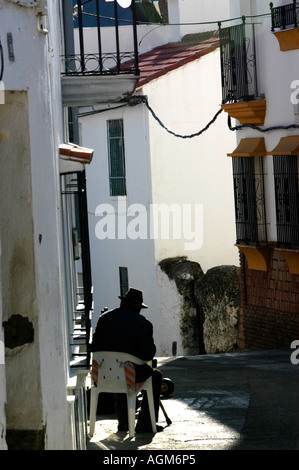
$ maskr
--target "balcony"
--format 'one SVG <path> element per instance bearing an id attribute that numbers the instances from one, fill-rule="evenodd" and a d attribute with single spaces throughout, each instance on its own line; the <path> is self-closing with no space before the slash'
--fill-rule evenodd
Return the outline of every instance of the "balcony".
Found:
<path id="1" fill-rule="evenodd" d="M 266 111 L 266 100 L 259 94 L 256 64 L 255 25 L 251 23 L 246 25 L 244 16 L 242 24 L 222 29 L 219 23 L 220 52 L 221 64 L 222 92 L 222 108 L 232 117 L 239 120 L 240 124 L 248 124 L 263 125 Z"/>
<path id="2" fill-rule="evenodd" d="M 106 103 L 115 103 L 127 100 L 134 91 L 139 78 L 137 36 L 137 25 L 135 0 L 132 0 L 130 7 L 123 8 L 118 0 L 90 0 L 89 2 L 78 0 L 76 5 L 71 1 L 64 2 L 65 53 L 62 57 L 62 69 L 61 74 L 63 102 L 64 106 L 85 106 Z"/>
<path id="3" fill-rule="evenodd" d="M 299 30 L 298 26 L 299 12 L 299 3 L 295 0 L 291 3 L 283 6 L 277 7 L 273 7 L 273 2 L 270 3 L 271 15 L 271 19 L 272 25 L 271 30 L 276 37 L 279 43 L 281 51 L 286 51 L 299 49 Z"/>

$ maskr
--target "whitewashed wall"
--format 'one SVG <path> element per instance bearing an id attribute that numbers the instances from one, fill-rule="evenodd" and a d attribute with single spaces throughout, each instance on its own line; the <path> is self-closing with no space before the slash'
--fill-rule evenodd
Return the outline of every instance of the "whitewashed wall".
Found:
<path id="1" fill-rule="evenodd" d="M 159 335 L 159 355 L 163 357 L 171 356 L 173 352 L 172 347 L 173 343 L 176 343 L 176 356 L 184 355 L 183 343 L 180 328 L 180 315 L 182 299 L 178 291 L 174 280 L 169 279 L 167 275 L 166 275 L 157 264 L 156 268 L 157 280 L 157 287 L 159 306 L 159 310 L 160 326 L 162 334 Z"/>
<path id="2" fill-rule="evenodd" d="M 203 211 L 203 220 L 193 221 L 192 228 L 197 228 L 197 234 L 190 240 L 191 246 L 186 250 L 187 239 L 183 237 L 177 240 L 157 240 L 155 249 L 157 261 L 170 256 L 187 256 L 200 264 L 204 272 L 213 266 L 224 264 L 238 264 L 238 254 L 235 246 L 234 204 L 231 159 L 226 156 L 227 148 L 234 148 L 236 144 L 236 135 L 228 130 L 226 121 L 227 117 L 223 112 L 205 133 L 193 138 L 179 138 L 168 134 L 151 116 L 149 121 L 153 194 L 153 203 L 180 204 L 201 204 Z M 183 136 L 196 133 L 205 127 L 218 111 L 221 100 L 220 89 L 220 67 L 219 48 L 211 53 L 154 81 L 145 86 L 142 91 L 148 98 L 150 104 L 167 128 Z M 192 205 L 192 215 L 196 213 Z"/>
<path id="3" fill-rule="evenodd" d="M 3 317 L 2 312 L 2 300 L 1 277 L 1 271 L 0 274 L 0 333 L 0 450 L 7 450 L 6 437 L 6 416 L 5 412 L 6 398 L 6 387 L 5 364 L 5 355 L 4 338 L 4 334 L 2 326 Z M 1 243 L 0 245 L 0 262 L 1 260 Z"/>
<path id="4" fill-rule="evenodd" d="M 48 2 L 49 34 L 38 33 L 35 8 L 18 6 L 16 2 L 0 0 L 0 22 L 1 38 L 4 49 L 4 73 L 3 80 L 9 99 L 0 111 L 1 132 L 4 137 L 3 151 L 7 158 L 3 167 L 6 192 L 0 205 L 2 221 L 10 214 L 10 222 L 2 240 L 2 254 L 5 246 L 5 260 L 2 264 L 2 282 L 5 277 L 5 287 L 3 297 L 3 320 L 7 321 L 13 313 L 29 317 L 35 331 L 34 342 L 14 349 L 6 348 L 7 403 L 6 414 L 8 429 L 37 430 L 46 427 L 46 449 L 66 449 L 71 447 L 71 432 L 66 393 L 67 372 L 66 367 L 62 290 L 60 239 L 59 220 L 60 216 L 58 158 L 58 146 L 62 139 L 62 118 L 59 65 L 60 43 L 60 29 L 59 2 Z M 6 40 L 7 32 L 12 33 L 15 61 L 9 61 Z M 23 268 L 33 265 L 29 277 L 25 280 Z M 8 197 L 13 188 L 17 188 L 18 198 Z M 22 203 L 26 209 L 22 212 Z"/>
<path id="5" fill-rule="evenodd" d="M 108 204 L 107 210 L 115 214 L 116 222 L 120 221 L 125 224 L 125 230 L 136 215 L 129 209 L 136 203 L 142 205 L 144 211 L 148 212 L 151 202 L 151 182 L 148 141 L 147 114 L 143 105 L 132 108 L 128 107 L 110 111 L 82 119 L 82 143 L 87 142 L 95 149 L 92 166 L 86 168 L 87 174 L 88 204 L 90 235 L 92 272 L 94 291 L 95 312 L 93 319 L 93 326 L 95 326 L 101 310 L 105 306 L 112 308 L 119 305 L 119 267 L 128 267 L 129 285 L 142 290 L 144 294 L 144 301 L 150 308 L 143 313 L 156 325 L 155 330 L 159 332 L 159 327 L 156 321 L 158 307 L 155 280 L 155 264 L 154 243 L 150 238 L 133 240 L 128 237 L 118 240 L 117 230 L 115 234 L 116 239 L 108 239 L 100 240 L 96 234 L 99 228 L 98 224 L 102 218 L 98 214 L 102 204 Z M 109 182 L 107 132 L 107 119 L 124 119 L 124 127 L 127 185 L 127 197 L 116 198 L 109 195 Z"/>
<path id="6" fill-rule="evenodd" d="M 218 28 L 217 22 L 223 20 L 229 19 L 229 0 L 169 0 L 170 15 L 173 16 L 173 6 L 177 9 L 176 2 L 178 5 L 179 10 L 180 36 L 182 37 L 185 35 L 199 32 L 217 30 Z M 202 24 L 193 24 L 197 22 Z"/>
<path id="7" fill-rule="evenodd" d="M 144 313 L 152 321 L 159 355 L 171 355 L 171 346 L 174 340 L 178 345 L 178 354 L 182 353 L 178 318 L 173 313 L 178 311 L 181 300 L 174 287 L 158 267 L 157 263 L 164 258 L 175 256 L 186 256 L 199 263 L 204 271 L 218 264 L 239 264 L 238 251 L 234 246 L 235 234 L 231 161 L 226 155 L 227 149 L 236 147 L 236 135 L 227 130 L 226 117 L 224 112 L 206 133 L 193 139 L 179 139 L 168 134 L 148 113 L 143 104 L 133 108 L 122 108 L 82 119 L 82 143 L 91 145 L 95 150 L 92 168 L 87 168 L 88 196 L 95 307 L 94 327 L 102 308 L 118 305 L 119 284 L 118 266 L 127 266 L 129 270 L 129 284 L 143 290 L 145 301 L 151 307 Z M 109 197 L 107 140 L 106 119 L 124 118 L 125 132 L 128 197 L 121 202 L 127 207 L 137 202 L 148 208 L 152 204 L 179 204 L 200 204 L 203 209 L 203 224 L 195 227 L 201 231 L 203 240 L 190 240 L 201 244 L 186 252 L 186 239 L 170 240 L 120 240 L 99 240 L 95 234 L 98 219 L 95 215 L 97 206 L 102 203 L 109 203 L 117 215 L 118 202 Z M 221 83 L 219 49 L 198 60 L 149 83 L 140 92 L 148 97 L 149 103 L 162 121 L 169 129 L 180 134 L 191 134 L 200 130 L 210 121 L 219 109 L 221 101 Z M 188 6 L 183 2 L 169 1 L 170 22 L 177 23 L 181 14 L 185 21 L 204 21 L 213 17 L 211 10 L 195 2 Z M 228 2 L 224 2 L 218 11 L 216 20 L 226 15 Z M 176 40 L 180 37 L 181 31 L 172 27 Z M 150 36 L 154 39 L 157 29 Z"/>
<path id="8" fill-rule="evenodd" d="M 238 250 L 234 247 L 235 239 L 234 201 L 233 193 L 231 160 L 226 156 L 226 149 L 236 146 L 236 136 L 227 129 L 226 116 L 222 113 L 208 131 L 197 137 L 185 139 L 170 135 L 151 117 L 149 118 L 153 198 L 153 203 L 164 203 L 169 206 L 174 203 L 181 207 L 185 204 L 190 204 L 193 217 L 190 226 L 195 233 L 191 241 L 182 235 L 180 239 L 163 240 L 159 239 L 155 240 L 155 255 L 157 263 L 165 258 L 177 256 L 186 256 L 191 260 L 199 263 L 204 272 L 217 265 L 228 264 L 239 265 Z M 198 132 L 210 121 L 219 109 L 220 97 L 220 83 L 219 50 L 209 54 L 146 85 L 142 91 L 148 98 L 150 104 L 167 128 L 182 136 Z M 165 332 L 161 338 L 161 354 L 171 354 L 171 344 L 177 341 L 177 354 L 184 354 L 179 326 L 180 319 L 178 315 L 182 300 L 178 294 L 174 295 L 175 285 L 157 267 L 157 284 L 160 300 L 159 318 Z M 196 205 L 201 205 L 203 212 L 203 219 L 194 218 Z M 187 250 L 186 243 L 192 243 Z"/>
<path id="9" fill-rule="evenodd" d="M 178 319 L 173 317 L 168 299 L 173 299 L 173 291 L 160 272 L 156 278 L 156 263 L 167 257 L 184 256 L 200 263 L 204 271 L 216 265 L 225 264 L 238 264 L 238 252 L 234 246 L 235 238 L 231 161 L 226 155 L 225 150 L 236 145 L 235 136 L 227 130 L 225 115 L 221 116 L 206 134 L 193 139 L 181 139 L 171 136 L 151 118 L 143 104 L 133 108 L 126 107 L 82 119 L 82 144 L 88 142 L 95 150 L 92 168 L 87 168 L 87 177 L 95 308 L 94 325 L 102 308 L 118 305 L 119 286 L 118 266 L 127 266 L 129 270 L 129 284 L 144 291 L 145 302 L 151 307 L 144 314 L 153 322 L 158 354 L 171 355 L 171 343 L 176 340 L 180 349 L 180 339 L 178 335 Z M 96 225 L 100 218 L 95 216 L 98 205 L 108 203 L 118 215 L 120 203 L 109 196 L 107 138 L 106 119 L 124 118 L 124 127 L 128 197 L 122 201 L 126 208 L 137 202 L 148 209 L 151 204 L 202 204 L 204 213 L 203 226 L 196 227 L 203 231 L 203 245 L 186 252 L 184 239 L 172 240 L 151 239 L 143 240 L 99 240 L 96 235 Z M 203 128 L 219 109 L 220 98 L 219 77 L 219 52 L 215 51 L 197 61 L 152 82 L 141 90 L 148 98 L 150 104 L 165 124 L 175 132 L 190 134 Z"/>

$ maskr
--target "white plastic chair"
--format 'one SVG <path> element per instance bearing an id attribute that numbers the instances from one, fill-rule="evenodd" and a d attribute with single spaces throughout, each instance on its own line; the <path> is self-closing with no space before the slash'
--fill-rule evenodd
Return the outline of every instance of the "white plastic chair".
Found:
<path id="1" fill-rule="evenodd" d="M 150 377 L 142 384 L 135 384 L 133 363 L 138 364 L 146 364 L 147 362 L 143 361 L 136 357 L 125 353 L 115 352 L 105 352 L 94 352 L 92 360 L 92 369 L 91 373 L 92 377 L 97 384 L 95 387 L 94 382 L 91 387 L 90 404 L 90 436 L 93 436 L 95 427 L 98 398 L 98 394 L 102 392 L 111 393 L 124 393 L 127 395 L 128 413 L 129 436 L 133 438 L 135 431 L 136 395 L 142 390 L 146 390 L 153 433 L 156 433 L 156 424 L 152 384 L 152 377 Z"/>

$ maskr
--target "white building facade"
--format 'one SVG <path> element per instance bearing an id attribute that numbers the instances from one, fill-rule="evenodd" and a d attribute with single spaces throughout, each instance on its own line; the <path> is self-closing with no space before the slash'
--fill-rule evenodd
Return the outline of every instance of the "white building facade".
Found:
<path id="1" fill-rule="evenodd" d="M 63 139 L 63 126 L 60 85 L 60 68 L 59 57 L 56 52 L 60 50 L 60 35 L 59 2 L 49 5 L 48 9 L 36 2 L 11 2 L 2 0 L 0 4 L 0 12 L 2 63 L 2 82 L 4 90 L 0 107 L 1 183 L 1 248 L 2 320 L 5 331 L 5 366 L 6 388 L 1 384 L 1 404 L 5 406 L 5 428 L 8 447 L 17 445 L 31 435 L 34 442 L 49 449 L 60 448 L 72 449 L 72 434 L 69 407 L 66 396 L 67 366 L 62 274 L 59 189 L 59 146 Z"/>
<path id="2" fill-rule="evenodd" d="M 299 237 L 298 226 L 298 155 L 299 151 L 298 102 L 298 56 L 299 52 L 298 33 L 298 21 L 299 15 L 298 2 L 286 1 L 269 2 L 265 1 L 232 1 L 230 3 L 230 17 L 239 19 L 221 26 L 220 40 L 223 60 L 222 64 L 223 108 L 231 118 L 231 125 L 237 136 L 237 147 L 226 152 L 232 159 L 235 196 L 237 246 L 240 253 L 242 297 L 240 343 L 243 347 L 255 349 L 288 347 L 299 335 L 297 286 L 299 269 L 298 256 Z M 254 51 L 249 44 L 255 44 L 254 52 L 251 57 L 247 54 L 248 64 L 244 70 L 241 50 Z M 232 46 L 232 40 L 243 30 L 238 50 Z M 233 63 L 236 80 L 232 80 L 233 76 L 226 65 Z M 248 77 L 244 82 L 241 77 Z M 246 179 L 246 187 L 242 184 Z"/>
<path id="3" fill-rule="evenodd" d="M 180 311 L 182 300 L 173 282 L 159 268 L 159 262 L 166 258 L 185 257 L 198 263 L 204 272 L 212 267 L 223 264 L 238 265 L 239 260 L 238 253 L 234 246 L 235 236 L 232 172 L 230 159 L 224 156 L 226 146 L 235 146 L 235 134 L 228 130 L 225 113 L 220 114 L 210 128 L 197 137 L 189 138 L 208 124 L 219 110 L 221 97 L 220 62 L 219 47 L 197 59 L 166 73 L 137 86 L 136 97 L 145 97 L 160 121 L 156 120 L 143 102 L 135 106 L 80 109 L 80 118 L 82 145 L 89 141 L 95 151 L 92 168 L 87 169 L 87 181 L 92 271 L 93 275 L 95 312 L 93 321 L 95 325 L 102 308 L 114 308 L 118 304 L 124 276 L 128 285 L 143 290 L 144 300 L 149 306 L 146 315 L 153 323 L 158 355 L 172 355 L 172 344 L 177 344 L 177 355 L 186 353 L 180 328 Z M 125 163 L 126 195 L 112 196 L 109 184 L 109 121 L 122 123 L 122 143 L 124 147 Z M 181 11 L 185 11 L 184 22 L 196 18 L 200 21 L 206 20 L 192 3 L 198 16 L 186 15 L 187 6 L 169 1 L 170 16 Z M 159 218 L 151 217 L 155 212 L 163 215 Z M 177 135 L 167 132 L 161 123 Z M 210 29 L 217 27 L 217 17 Z M 140 63 L 142 77 L 142 55 Z M 157 56 L 163 49 L 156 50 Z M 223 14 L 228 9 L 220 9 Z"/>

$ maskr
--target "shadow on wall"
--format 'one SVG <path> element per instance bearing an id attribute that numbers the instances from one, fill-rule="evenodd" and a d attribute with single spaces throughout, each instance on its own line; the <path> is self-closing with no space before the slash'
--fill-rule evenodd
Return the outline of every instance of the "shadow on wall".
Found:
<path id="1" fill-rule="evenodd" d="M 188 260 L 187 257 L 176 257 L 162 260 L 159 265 L 162 270 L 171 280 L 175 281 L 177 290 L 182 300 L 181 304 L 178 308 L 178 315 L 183 348 L 186 355 L 209 354 L 231 352 L 238 349 L 237 343 L 239 324 L 240 305 L 239 268 L 235 266 L 218 266 L 210 269 L 204 274 L 200 265 L 196 262 Z"/>

